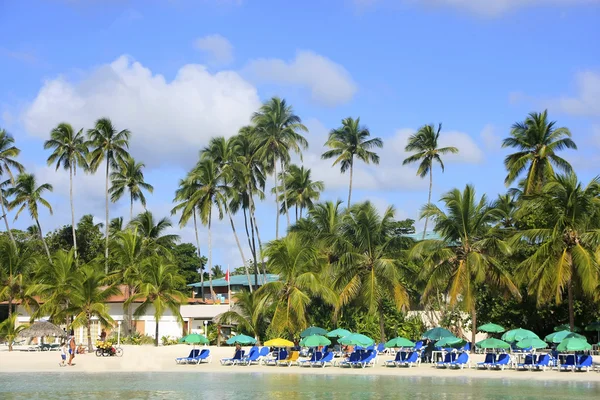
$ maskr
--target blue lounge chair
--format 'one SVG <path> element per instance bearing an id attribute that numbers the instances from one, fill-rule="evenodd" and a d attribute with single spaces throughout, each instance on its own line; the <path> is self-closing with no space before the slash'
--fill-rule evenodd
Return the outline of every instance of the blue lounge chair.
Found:
<path id="1" fill-rule="evenodd" d="M 532 367 L 535 363 L 535 356 L 532 354 L 527 354 L 523 363 L 519 363 L 517 364 L 517 368 L 518 370 L 522 370 L 531 369 Z"/>
<path id="2" fill-rule="evenodd" d="M 537 363 L 533 364 L 530 369 L 533 369 L 545 371 L 545 369 L 551 367 L 551 360 L 550 355 L 546 354 L 543 354 L 538 357 L 538 359 Z"/>
<path id="3" fill-rule="evenodd" d="M 256 362 L 251 362 L 247 365 L 251 365 L 255 363 L 258 364 L 259 364 L 265 360 L 270 352 L 270 349 L 267 347 L 262 347 L 259 351 L 259 356 Z"/>
<path id="4" fill-rule="evenodd" d="M 494 353 L 487 353 L 484 361 L 482 362 L 477 363 L 476 368 L 479 369 L 480 367 L 485 368 L 489 368 L 496 360 L 496 354 Z"/>
<path id="5" fill-rule="evenodd" d="M 465 352 L 462 352 L 456 359 L 456 360 L 450 362 L 448 365 L 449 368 L 457 368 L 463 369 L 465 365 L 468 365 L 469 361 L 469 354 Z"/>
<path id="6" fill-rule="evenodd" d="M 221 364 L 224 365 L 233 365 L 235 361 L 241 360 L 243 359 L 245 351 L 243 350 L 237 350 L 233 358 L 225 358 L 220 360 Z"/>
<path id="7" fill-rule="evenodd" d="M 360 367 L 365 368 L 366 366 L 373 365 L 377 354 L 375 350 L 368 350 L 362 354 L 359 360 L 356 361 L 351 364 L 352 367 Z"/>
<path id="8" fill-rule="evenodd" d="M 361 353 L 357 352 L 352 352 L 347 360 L 342 360 L 333 365 L 336 365 L 342 367 L 346 366 L 350 366 L 355 362 L 360 360 Z"/>
<path id="9" fill-rule="evenodd" d="M 195 357 L 191 363 L 199 364 L 206 363 L 210 363 L 212 360 L 212 356 L 210 353 L 210 349 L 202 349 L 200 353 L 199 353 L 197 357 Z"/>
<path id="10" fill-rule="evenodd" d="M 445 368 L 453 361 L 452 357 L 452 353 L 446 353 L 444 357 L 444 360 L 436 363 L 436 368 Z"/>
<path id="11" fill-rule="evenodd" d="M 405 359 L 397 365 L 399 365 L 409 367 L 416 366 L 420 363 L 421 359 L 420 361 L 419 353 L 415 351 L 413 351 L 405 357 Z"/>
<path id="12" fill-rule="evenodd" d="M 588 355 L 585 355 L 580 357 L 573 370 L 577 370 L 581 371 L 585 369 L 587 373 L 592 367 L 592 356 Z"/>
<path id="13" fill-rule="evenodd" d="M 384 343 L 380 343 L 377 345 L 377 349 L 376 349 L 378 353 L 385 353 L 387 350 Z"/>
<path id="14" fill-rule="evenodd" d="M 489 366 L 489 369 L 497 369 L 504 370 L 504 367 L 505 369 L 507 365 L 509 365 L 511 359 L 509 354 L 503 353 L 504 354 L 500 354 L 497 360 Z"/>
<path id="15" fill-rule="evenodd" d="M 283 349 L 278 351 L 276 357 L 272 358 L 267 358 L 263 361 L 264 365 L 277 365 L 278 362 L 286 360 L 288 356 L 288 352 Z"/>
<path id="16" fill-rule="evenodd" d="M 384 365 L 389 367 L 390 366 L 396 367 L 398 363 L 403 361 L 403 357 L 404 357 L 406 353 L 404 352 L 399 351 L 398 353 L 397 351 L 395 358 L 392 360 L 387 360 L 384 364 Z"/>
<path id="17" fill-rule="evenodd" d="M 306 366 L 310 367 L 311 363 L 315 362 L 320 361 L 323 356 L 323 353 L 316 351 L 314 351 L 310 359 L 301 360 L 297 362 L 298 366 Z"/>
<path id="18" fill-rule="evenodd" d="M 312 362 L 309 364 L 313 367 L 323 367 L 323 368 L 327 365 L 333 365 L 333 360 L 334 356 L 333 352 L 326 352 L 320 360 Z"/>
<path id="19" fill-rule="evenodd" d="M 414 350 L 417 351 L 418 351 L 422 349 L 423 347 L 423 341 L 418 341 L 415 343 Z"/>
<path id="20" fill-rule="evenodd" d="M 192 349 L 187 357 L 182 357 L 176 358 L 176 363 L 179 364 L 185 364 L 191 361 L 196 357 L 197 357 L 200 351 L 200 349 Z"/>
<path id="21" fill-rule="evenodd" d="M 574 371 L 576 363 L 576 356 L 574 355 L 568 355 L 564 363 L 560 364 L 560 366 L 559 370 L 569 370 Z"/>
<path id="22" fill-rule="evenodd" d="M 234 365 L 249 365 L 250 362 L 257 362 L 260 356 L 260 355 L 259 351 L 257 347 L 253 347 L 250 351 L 248 355 L 239 360 L 232 361 Z"/>

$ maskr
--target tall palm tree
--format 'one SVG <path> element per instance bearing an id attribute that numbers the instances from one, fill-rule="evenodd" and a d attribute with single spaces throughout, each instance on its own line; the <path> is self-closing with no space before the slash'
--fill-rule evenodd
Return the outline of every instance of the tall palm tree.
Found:
<path id="1" fill-rule="evenodd" d="M 106 161 L 105 188 L 106 199 L 105 250 L 105 273 L 108 273 L 109 230 L 109 179 L 110 169 L 117 169 L 119 165 L 128 155 L 129 140 L 131 135 L 130 131 L 126 130 L 117 131 L 109 118 L 102 118 L 96 121 L 95 127 L 87 132 L 90 140 L 89 144 L 93 149 L 89 155 L 90 159 L 89 164 L 92 172 L 96 172 L 102 162 Z"/>
<path id="2" fill-rule="evenodd" d="M 262 299 L 256 292 L 241 291 L 233 294 L 234 305 L 230 310 L 217 316 L 217 322 L 222 325 L 227 324 L 236 324 L 239 330 L 253 334 L 259 344 L 260 338 L 259 334 L 261 330 L 265 328 L 266 322 L 264 316 L 266 308 Z"/>
<path id="3" fill-rule="evenodd" d="M 149 306 L 153 306 L 155 321 L 155 346 L 158 346 L 159 334 L 159 323 L 160 319 L 166 310 L 170 310 L 180 323 L 184 323 L 180 313 L 180 305 L 186 303 L 186 296 L 175 288 L 185 286 L 185 280 L 178 272 L 177 265 L 171 263 L 160 257 L 152 257 L 148 259 L 148 263 L 144 269 L 143 281 L 140 285 L 139 292 L 133 295 L 128 301 L 130 303 L 143 299 L 143 302 L 139 305 L 134 313 L 135 316 L 139 316 L 144 315 Z"/>
<path id="4" fill-rule="evenodd" d="M 305 169 L 304 166 L 298 167 L 297 165 L 291 164 L 282 179 L 286 181 L 286 194 L 288 205 L 295 207 L 295 221 L 297 222 L 302 217 L 304 209 L 309 209 L 313 207 L 313 201 L 318 201 L 320 197 L 320 192 L 324 190 L 324 183 L 321 181 L 313 181 L 311 178 L 311 169 Z M 279 213 L 285 213 L 285 209 L 283 203 L 285 199 L 281 194 L 280 199 L 282 206 Z M 283 185 L 278 189 L 283 191 Z"/>
<path id="5" fill-rule="evenodd" d="M 113 326 L 114 321 L 110 315 L 109 308 L 107 301 L 112 297 L 121 293 L 118 287 L 114 285 L 106 285 L 107 281 L 106 274 L 94 266 L 90 265 L 85 265 L 78 270 L 76 284 L 73 288 L 72 297 L 72 302 L 68 311 L 75 316 L 72 323 L 73 328 L 84 326 L 86 329 L 88 345 L 88 349 L 92 349 L 92 341 L 91 330 L 92 318 L 97 319 L 102 326 L 107 327 Z"/>
<path id="6" fill-rule="evenodd" d="M 370 135 L 369 129 L 360 125 L 360 118 L 354 119 L 349 117 L 342 120 L 342 126 L 331 131 L 325 145 L 332 149 L 322 153 L 322 159 L 328 159 L 335 158 L 333 166 L 339 164 L 341 173 L 350 172 L 349 190 L 347 207 L 350 207 L 352 189 L 354 162 L 355 158 L 368 164 L 370 163 L 379 164 L 379 156 L 371 149 L 383 147 L 383 141 L 379 138 L 375 138 L 369 139 Z"/>
<path id="7" fill-rule="evenodd" d="M 334 285 L 339 291 L 340 295 L 338 309 L 356 300 L 371 313 L 379 315 L 381 341 L 385 341 L 383 299 L 392 298 L 398 309 L 406 308 L 409 304 L 404 275 L 397 261 L 398 255 L 393 242 L 399 239 L 394 234 L 394 210 L 391 206 L 386 209 L 383 215 L 379 215 L 374 206 L 369 202 L 354 205 L 342 218 L 341 235 L 338 240 L 337 247 L 341 255 L 338 261 L 333 264 Z"/>
<path id="8" fill-rule="evenodd" d="M 567 174 L 572 171 L 571 165 L 564 159 L 556 155 L 556 152 L 566 149 L 577 149 L 576 145 L 571 138 L 571 133 L 567 127 L 555 128 L 556 121 L 548 122 L 547 110 L 541 113 L 530 113 L 524 122 L 520 122 L 513 124 L 509 137 L 504 139 L 502 147 L 518 148 L 518 152 L 508 155 L 503 162 L 509 173 L 505 179 L 506 185 L 510 185 L 527 169 L 527 173 L 524 182 L 523 194 L 528 195 L 539 193 L 545 182 L 554 175 L 554 166 Z"/>
<path id="9" fill-rule="evenodd" d="M 140 236 L 146 241 L 149 248 L 153 248 L 164 254 L 164 253 L 173 248 L 180 239 L 179 235 L 173 234 L 165 234 L 165 231 L 172 227 L 172 223 L 166 216 L 157 221 L 154 218 L 153 214 L 149 211 L 146 211 L 139 214 L 130 222 L 130 226 L 135 229 Z"/>
<path id="10" fill-rule="evenodd" d="M 436 131 L 434 124 L 422 126 L 417 132 L 409 137 L 408 142 L 404 151 L 415 153 L 402 161 L 404 165 L 420 162 L 417 173 L 422 179 L 429 174 L 429 182 L 428 205 L 431 201 L 433 178 L 432 172 L 434 162 L 438 162 L 444 173 L 444 164 L 440 155 L 450 154 L 455 154 L 459 152 L 457 148 L 452 146 L 440 148 L 438 142 L 442 126 L 442 124 L 438 124 L 438 128 Z M 423 240 L 425 237 L 429 218 L 426 216 L 423 234 Z"/>
<path id="11" fill-rule="evenodd" d="M 277 186 L 277 163 L 280 162 L 281 172 L 285 171 L 290 159 L 290 150 L 301 155 L 301 149 L 308 148 L 308 143 L 301 133 L 309 131 L 302 123 L 300 117 L 293 113 L 293 108 L 283 99 L 273 97 L 262 105 L 260 109 L 253 115 L 252 120 L 256 126 L 258 151 L 260 156 L 273 172 L 276 188 Z M 276 239 L 279 239 L 279 197 L 278 190 L 275 191 L 276 203 L 277 207 L 276 222 Z M 285 182 L 281 182 L 284 189 L 284 205 L 289 228 L 290 222 L 285 191 Z"/>
<path id="12" fill-rule="evenodd" d="M 24 166 L 14 159 L 20 154 L 20 150 L 14 144 L 14 138 L 3 129 L 0 129 L 0 177 L 7 175 L 11 184 L 14 184 L 14 179 L 12 171 L 13 169 L 20 173 L 24 172 Z M 0 203 L 3 213 L 2 217 L 4 220 L 8 234 L 14 244 L 15 240 L 9 226 L 7 215 L 7 211 L 5 207 L 5 201 L 4 192 L 0 190 Z"/>
<path id="13" fill-rule="evenodd" d="M 120 161 L 118 169 L 110 174 L 112 185 L 108 192 L 111 193 L 111 201 L 116 203 L 124 194 L 126 189 L 129 191 L 130 201 L 130 220 L 133 220 L 133 207 L 134 201 L 139 201 L 146 210 L 146 199 L 143 190 L 153 193 L 153 186 L 145 182 L 143 171 L 145 164 L 136 162 L 131 156 L 126 156 Z"/>
<path id="14" fill-rule="evenodd" d="M 78 166 L 87 172 L 88 166 L 87 158 L 89 151 L 85 137 L 82 128 L 77 133 L 69 123 L 61 123 L 52 130 L 50 134 L 51 138 L 44 143 L 44 149 L 53 149 L 52 153 L 47 160 L 48 165 L 56 164 L 56 171 L 61 167 L 69 172 L 69 183 L 72 226 L 73 246 L 75 250 L 75 256 L 77 259 L 77 247 L 75 217 L 73 195 L 73 177 L 76 173 Z"/>
<path id="15" fill-rule="evenodd" d="M 441 236 L 442 240 L 424 240 L 416 243 L 411 251 L 412 256 L 423 263 L 422 276 L 426 282 L 423 299 L 428 300 L 433 292 L 440 290 L 448 296 L 451 306 L 461 301 L 466 311 L 471 313 L 471 322 L 473 327 L 477 327 L 476 295 L 477 286 L 485 282 L 492 284 L 520 298 L 519 291 L 498 259 L 499 254 L 510 255 L 510 247 L 493 233 L 491 227 L 499 218 L 499 212 L 489 205 L 484 194 L 477 202 L 474 188 L 467 184 L 463 192 L 455 189 L 443 195 L 441 200 L 445 205 L 447 212 L 430 203 L 425 205 L 421 213 L 421 218 L 431 218 L 435 224 L 434 230 Z M 476 329 L 472 329 L 472 343 L 475 343 Z"/>
<path id="16" fill-rule="evenodd" d="M 48 259 L 52 259 L 43 234 L 39 219 L 39 215 L 38 206 L 40 205 L 48 209 L 51 215 L 53 212 L 50 203 L 42 197 L 44 192 L 53 190 L 52 185 L 47 183 L 37 186 L 36 177 L 32 174 L 22 173 L 17 178 L 16 183 L 14 188 L 9 189 L 9 193 L 13 199 L 8 205 L 9 210 L 19 207 L 15 215 L 15 221 L 24 209 L 28 209 L 30 216 L 36 223 L 39 235 L 43 243 Z"/>
<path id="17" fill-rule="evenodd" d="M 21 243 L 14 243 L 6 237 L 0 238 L 0 300 L 7 301 L 9 319 L 12 314 L 13 302 L 16 300 L 22 303 L 26 302 L 29 298 L 25 294 L 29 279 L 33 272 L 36 260 L 35 256 L 28 245 Z"/>
<path id="18" fill-rule="evenodd" d="M 541 195 L 527 201 L 519 213 L 524 215 L 537 209 L 549 210 L 550 214 L 546 219 L 547 225 L 540 228 L 523 230 L 515 234 L 512 243 L 516 246 L 535 246 L 535 252 L 518 266 L 518 276 L 529 285 L 529 289 L 537 295 L 538 302 L 542 303 L 553 298 L 557 304 L 561 302 L 566 290 L 569 304 L 569 323 L 572 331 L 574 327 L 574 291 L 579 290 L 585 295 L 592 297 L 597 294 L 600 271 L 597 258 L 600 247 L 600 232 L 598 228 L 600 220 L 600 177 L 593 178 L 588 185 L 584 187 L 573 172 L 565 175 L 560 174 L 551 179 L 543 186 Z"/>

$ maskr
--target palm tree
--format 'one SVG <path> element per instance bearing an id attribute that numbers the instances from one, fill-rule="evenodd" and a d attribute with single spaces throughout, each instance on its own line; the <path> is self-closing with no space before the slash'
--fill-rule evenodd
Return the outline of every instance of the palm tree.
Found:
<path id="1" fill-rule="evenodd" d="M 0 177 L 1 177 L 7 174 L 11 184 L 14 184 L 14 180 L 12 170 L 13 169 L 20 173 L 24 172 L 24 166 L 14 159 L 20 154 L 20 150 L 14 144 L 14 138 L 3 129 L 0 129 Z M 7 215 L 7 211 L 5 207 L 5 201 L 4 192 L 0 190 L 0 203 L 2 210 L 4 220 L 8 234 L 14 244 L 15 240 L 9 226 Z"/>
<path id="2" fill-rule="evenodd" d="M 164 254 L 176 244 L 180 239 L 179 235 L 173 234 L 164 234 L 165 231 L 172 227 L 172 222 L 166 217 L 156 221 L 151 211 L 146 211 L 139 214 L 130 222 L 130 226 L 136 230 L 137 232 L 147 243 L 148 248 L 153 248 Z"/>
<path id="3" fill-rule="evenodd" d="M 109 230 L 109 178 L 110 168 L 117 169 L 119 165 L 128 155 L 129 140 L 131 133 L 127 130 L 117 131 L 109 118 L 102 118 L 96 121 L 95 127 L 87 132 L 90 139 L 89 145 L 93 148 L 90 154 L 90 160 L 89 164 L 92 172 L 96 172 L 102 162 L 106 160 L 105 189 L 106 198 L 105 253 L 105 273 L 108 273 Z"/>
<path id="4" fill-rule="evenodd" d="M 150 305 L 153 307 L 155 320 L 155 346 L 158 346 L 159 334 L 159 320 L 167 309 L 177 318 L 180 323 L 184 323 L 180 313 L 180 305 L 185 303 L 186 299 L 185 295 L 176 289 L 185 285 L 185 281 L 183 277 L 179 275 L 177 266 L 159 257 L 150 257 L 144 269 L 143 280 L 140 285 L 139 292 L 133 295 L 128 301 L 128 304 L 141 299 L 143 300 L 134 313 L 135 316 L 143 316 Z"/>
<path id="5" fill-rule="evenodd" d="M 540 228 L 523 230 L 515 234 L 512 243 L 516 246 L 534 246 L 535 252 L 519 265 L 517 272 L 520 278 L 529 284 L 529 290 L 537 294 L 538 304 L 553 298 L 557 304 L 561 302 L 565 291 L 567 292 L 569 307 L 569 323 L 572 331 L 574 327 L 574 293 L 578 288 L 585 295 L 592 297 L 597 293 L 599 278 L 598 251 L 600 243 L 600 233 L 598 229 L 600 218 L 600 177 L 593 178 L 588 185 L 584 187 L 573 172 L 565 175 L 560 174 L 551 179 L 544 185 L 540 196 L 527 200 L 519 214 L 525 215 L 533 210 L 540 209 L 548 210 L 547 225 Z"/>
<path id="6" fill-rule="evenodd" d="M 261 298 L 256 292 L 241 291 L 233 294 L 234 305 L 230 310 L 217 316 L 217 323 L 222 325 L 227 324 L 236 324 L 238 329 L 253 334 L 259 344 L 260 338 L 259 333 L 265 326 L 264 314 L 266 310 L 264 303 Z"/>
<path id="7" fill-rule="evenodd" d="M 277 186 L 277 163 L 280 163 L 282 172 L 285 171 L 290 158 L 290 150 L 301 155 L 301 149 L 306 149 L 309 145 L 300 132 L 307 132 L 308 130 L 301 122 L 301 118 L 294 114 L 291 106 L 287 104 L 285 100 L 277 97 L 273 97 L 262 105 L 258 112 L 254 113 L 252 119 L 256 126 L 258 152 L 260 157 L 273 172 L 276 188 Z M 276 239 L 279 239 L 279 197 L 278 190 L 276 190 L 276 203 L 277 207 L 276 222 Z M 284 188 L 284 203 L 288 226 L 290 225 L 285 186 L 285 182 L 281 182 Z"/>
<path id="8" fill-rule="evenodd" d="M 8 350 L 9 352 L 13 351 L 13 342 L 17 337 L 20 331 L 21 331 L 27 327 L 26 325 L 21 325 L 17 326 L 17 314 L 12 314 L 5 320 L 0 324 L 0 338 L 4 339 L 8 344 Z"/>
<path id="9" fill-rule="evenodd" d="M 500 215 L 500 220 L 498 221 L 501 228 L 507 230 L 515 228 L 516 217 L 516 213 L 518 209 L 516 200 L 514 195 L 508 193 L 499 195 L 495 202 L 493 203 L 492 207 L 498 211 Z"/>
<path id="10" fill-rule="evenodd" d="M 443 195 L 441 200 L 446 206 L 447 212 L 430 203 L 425 205 L 421 213 L 421 218 L 431 218 L 435 224 L 434 230 L 441 236 L 442 240 L 424 240 L 416 243 L 411 251 L 412 256 L 423 263 L 422 276 L 426 281 L 422 299 L 427 300 L 434 291 L 441 290 L 447 294 L 451 305 L 455 305 L 460 299 L 465 310 L 471 313 L 471 323 L 473 327 L 477 326 L 476 298 L 477 286 L 485 282 L 492 284 L 511 293 L 515 296 L 520 297 L 519 291 L 496 256 L 510 254 L 510 246 L 492 233 L 491 227 L 499 218 L 499 212 L 489 205 L 485 195 L 477 202 L 474 188 L 467 184 L 463 192 L 455 189 Z M 476 329 L 472 329 L 471 343 L 475 343 Z"/>
<path id="11" fill-rule="evenodd" d="M 338 240 L 337 247 L 341 255 L 338 261 L 333 265 L 334 285 L 340 292 L 338 309 L 356 300 L 372 314 L 378 313 L 379 317 L 381 341 L 385 341 L 383 301 L 392 297 L 398 310 L 410 305 L 403 274 L 397 261 L 398 255 L 393 242 L 399 239 L 393 234 L 395 226 L 394 222 L 394 208 L 389 206 L 381 217 L 370 201 L 353 206 L 342 218 L 341 235 Z"/>
<path id="12" fill-rule="evenodd" d="M 73 288 L 72 297 L 72 303 L 69 308 L 69 312 L 75 315 L 72 325 L 73 329 L 82 326 L 86 327 L 88 345 L 88 349 L 92 349 L 91 323 L 93 318 L 97 319 L 102 326 L 107 327 L 111 326 L 115 323 L 109 312 L 109 307 L 106 303 L 112 297 L 121 293 L 118 287 L 114 285 L 106 285 L 107 279 L 106 274 L 94 266 L 90 265 L 86 265 L 79 269 L 77 276 L 76 284 Z"/>
<path id="13" fill-rule="evenodd" d="M 146 199 L 144 195 L 143 190 L 153 193 L 153 186 L 145 182 L 142 169 L 145 167 L 145 163 L 138 163 L 129 155 L 122 159 L 117 170 L 111 173 L 110 177 L 112 185 L 108 192 L 111 193 L 111 201 L 116 202 L 124 195 L 126 188 L 129 192 L 130 198 L 130 220 L 133 220 L 133 207 L 134 201 L 139 201 L 146 210 Z"/>
<path id="14" fill-rule="evenodd" d="M 527 170 L 523 193 L 529 195 L 540 192 L 542 187 L 554 173 L 554 166 L 566 173 L 570 173 L 572 169 L 571 165 L 564 159 L 556 155 L 556 152 L 566 149 L 577 149 L 576 144 L 572 141 L 569 129 L 565 127 L 555 128 L 556 121 L 548 122 L 547 110 L 541 113 L 530 113 L 524 122 L 519 122 L 514 124 L 510 133 L 510 137 L 504 139 L 502 147 L 518 148 L 518 152 L 508 155 L 503 162 L 509 173 L 505 179 L 506 185 L 510 185 L 523 171 Z"/>
<path id="15" fill-rule="evenodd" d="M 455 147 L 447 147 L 439 148 L 438 142 L 442 125 L 440 123 L 436 132 L 434 124 L 422 126 L 417 132 L 409 137 L 408 142 L 404 151 L 416 153 L 403 160 L 403 165 L 411 164 L 416 162 L 420 162 L 417 173 L 422 179 L 429 174 L 429 191 L 427 204 L 431 203 L 433 179 L 432 173 L 434 161 L 438 162 L 444 173 L 444 164 L 440 156 L 451 153 L 455 154 L 460 151 Z M 423 235 L 424 240 L 427 231 L 428 219 L 426 216 Z"/>
<path id="16" fill-rule="evenodd" d="M 77 133 L 69 123 L 61 123 L 50 132 L 51 139 L 44 142 L 44 149 L 53 149 L 52 153 L 47 160 L 48 165 L 56 164 L 56 171 L 61 167 L 69 171 L 70 185 L 70 200 L 72 225 L 73 245 L 75 252 L 75 256 L 77 259 L 77 248 L 75 218 L 73 195 L 73 177 L 76 173 L 77 167 L 81 167 L 84 171 L 88 170 L 87 158 L 89 151 L 82 128 Z"/>
<path id="17" fill-rule="evenodd" d="M 360 125 L 360 118 L 354 119 L 349 117 L 342 120 L 342 126 L 336 129 L 331 130 L 329 137 L 324 145 L 332 149 L 322 154 L 322 159 L 328 159 L 335 158 L 333 165 L 339 164 L 341 173 L 345 173 L 349 169 L 350 175 L 348 202 L 347 207 L 350 207 L 353 179 L 354 159 L 356 158 L 368 164 L 371 162 L 375 164 L 379 164 L 379 156 L 371 149 L 383 147 L 383 141 L 379 138 L 367 139 L 371 136 L 369 129 Z"/>
<path id="18" fill-rule="evenodd" d="M 22 243 L 13 242 L 7 238 L 0 238 L 0 300 L 6 300 L 8 304 L 8 317 L 11 318 L 13 301 L 17 300 L 23 302 L 29 300 L 25 293 L 29 278 L 33 272 L 33 268 L 36 262 L 36 258 L 30 247 Z"/>
<path id="19" fill-rule="evenodd" d="M 19 207 L 15 215 L 15 221 L 23 210 L 27 209 L 31 217 L 36 223 L 39 235 L 43 243 L 48 259 L 52 259 L 43 234 L 39 219 L 38 204 L 47 208 L 51 215 L 53 212 L 50 203 L 42 197 L 44 192 L 53 190 L 52 185 L 45 183 L 38 186 L 34 174 L 21 173 L 17 178 L 16 183 L 14 188 L 9 189 L 9 194 L 14 198 L 8 205 L 9 210 Z"/>
<path id="20" fill-rule="evenodd" d="M 109 232 L 110 236 L 114 236 L 123 231 L 124 231 L 124 222 L 123 217 L 118 217 L 111 219 L 109 225 L 108 223 L 109 228 Z M 99 224 L 102 225 L 104 224 Z"/>
<path id="21" fill-rule="evenodd" d="M 313 201 L 318 201 L 320 197 L 320 192 L 324 190 L 324 183 L 321 181 L 313 181 L 311 178 L 311 169 L 305 169 L 304 166 L 298 167 L 297 165 L 291 164 L 282 179 L 286 182 L 286 194 L 288 206 L 295 206 L 295 221 L 297 222 L 302 217 L 304 209 L 311 209 L 313 206 Z M 285 213 L 285 209 L 283 203 L 285 199 L 283 195 L 279 197 L 282 204 L 280 211 L 281 214 Z M 278 189 L 283 191 L 283 186 Z"/>
<path id="22" fill-rule="evenodd" d="M 290 233 L 281 239 L 269 242 L 265 247 L 265 254 L 269 270 L 279 274 L 280 280 L 264 284 L 256 293 L 268 304 L 274 304 L 275 310 L 272 318 L 270 327 L 276 335 L 286 333 L 291 337 L 308 326 L 306 310 L 314 297 L 320 297 L 327 303 L 333 305 L 337 303 L 337 296 L 324 280 L 321 261 L 318 257 L 316 248 L 305 243 L 301 240 L 300 236 L 294 233 Z"/>

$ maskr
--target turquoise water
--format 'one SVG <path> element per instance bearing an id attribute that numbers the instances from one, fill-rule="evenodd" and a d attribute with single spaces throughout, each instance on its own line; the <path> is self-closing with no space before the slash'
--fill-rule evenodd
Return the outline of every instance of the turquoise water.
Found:
<path id="1" fill-rule="evenodd" d="M 302 399 L 360 400 L 365 399 L 417 399 L 421 400 L 436 399 L 452 400 L 481 399 L 575 399 L 579 400 L 600 399 L 600 383 L 505 380 L 495 379 L 447 378 L 375 376 L 340 376 L 244 373 L 235 374 L 193 373 L 166 373 L 111 373 L 101 374 L 67 373 L 0 374 L 0 399 L 6 400 L 27 399 L 125 399 L 129 400 L 144 399 L 208 399 L 212 400 L 277 399 L 293 400 Z"/>

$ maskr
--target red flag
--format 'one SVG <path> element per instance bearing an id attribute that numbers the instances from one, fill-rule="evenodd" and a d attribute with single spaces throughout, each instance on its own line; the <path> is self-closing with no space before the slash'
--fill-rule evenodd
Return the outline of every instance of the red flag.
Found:
<path id="1" fill-rule="evenodd" d="M 225 279 L 228 283 L 230 280 L 230 278 L 229 267 L 226 272 Z"/>

